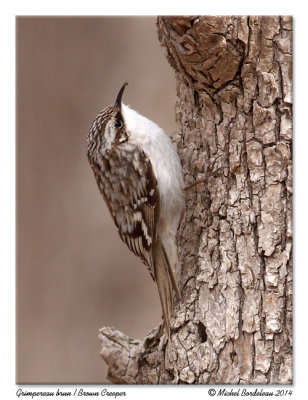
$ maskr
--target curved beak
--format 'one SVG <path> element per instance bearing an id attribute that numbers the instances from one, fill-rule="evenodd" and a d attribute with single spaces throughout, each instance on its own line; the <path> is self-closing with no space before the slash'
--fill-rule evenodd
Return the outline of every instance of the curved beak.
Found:
<path id="1" fill-rule="evenodd" d="M 115 106 L 116 107 L 120 109 L 121 109 L 122 96 L 125 88 L 128 84 L 128 82 L 124 82 L 124 83 L 121 88 L 118 94 L 116 99 Z"/>

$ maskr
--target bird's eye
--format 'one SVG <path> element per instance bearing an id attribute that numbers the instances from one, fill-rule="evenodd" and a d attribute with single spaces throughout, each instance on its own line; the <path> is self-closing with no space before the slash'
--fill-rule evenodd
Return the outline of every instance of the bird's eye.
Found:
<path id="1" fill-rule="evenodd" d="M 122 127 L 123 123 L 120 119 L 116 119 L 114 127 L 118 129 Z"/>

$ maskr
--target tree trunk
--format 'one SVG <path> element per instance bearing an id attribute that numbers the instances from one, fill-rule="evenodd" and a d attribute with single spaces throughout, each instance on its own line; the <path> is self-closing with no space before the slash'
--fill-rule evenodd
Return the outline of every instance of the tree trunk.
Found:
<path id="1" fill-rule="evenodd" d="M 181 132 L 173 136 L 182 162 L 186 186 L 206 177 L 209 164 L 214 168 L 206 183 L 196 185 L 186 192 L 186 211 L 178 231 L 178 251 L 181 264 L 180 283 L 183 298 L 176 305 L 171 323 L 172 333 L 168 344 L 165 334 L 156 342 L 151 339 L 155 331 L 143 341 L 133 340 L 111 328 L 101 328 L 102 356 L 109 365 L 109 379 L 116 383 L 190 383 L 275 384 L 292 382 L 292 255 L 292 163 L 291 159 L 292 105 L 291 83 L 292 77 L 292 19 L 288 17 L 211 17 L 159 17 L 157 21 L 160 43 L 165 47 L 168 60 L 176 73 L 177 91 L 176 118 Z"/>

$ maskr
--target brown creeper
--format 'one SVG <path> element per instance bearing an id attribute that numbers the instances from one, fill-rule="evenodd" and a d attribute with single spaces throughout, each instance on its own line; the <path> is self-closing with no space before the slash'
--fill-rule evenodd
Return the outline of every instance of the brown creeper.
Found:
<path id="1" fill-rule="evenodd" d="M 163 312 L 165 327 L 170 338 L 170 318 L 173 306 L 172 287 L 180 298 L 178 286 L 173 271 L 177 264 L 176 233 L 183 208 L 183 181 L 180 161 L 170 139 L 161 128 L 151 121 L 122 103 L 122 96 L 127 83 L 125 82 L 119 92 L 114 106 L 106 107 L 95 119 L 88 135 L 87 142 L 88 159 L 93 170 L 98 186 L 112 216 L 121 238 L 135 255 L 140 257 L 149 270 L 153 279 L 157 284 Z"/>

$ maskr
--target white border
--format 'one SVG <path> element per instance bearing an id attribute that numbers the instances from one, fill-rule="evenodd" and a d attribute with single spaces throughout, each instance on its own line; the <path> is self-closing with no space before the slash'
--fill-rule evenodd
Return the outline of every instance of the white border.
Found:
<path id="1" fill-rule="evenodd" d="M 295 263 L 294 292 L 296 312 L 294 316 L 295 324 L 295 355 L 293 399 L 306 399 L 307 368 L 303 361 L 307 356 L 307 296 L 307 274 L 308 264 L 306 251 L 307 245 L 307 203 L 308 199 L 307 166 L 308 151 L 306 119 L 307 111 L 307 41 L 308 17 L 302 1 L 257 1 L 250 4 L 246 1 L 221 1 L 209 2 L 205 0 L 201 1 L 187 2 L 189 6 L 159 0 L 145 6 L 144 2 L 126 1 L 89 1 L 85 2 L 59 1 L 46 2 L 29 0 L 27 1 L 12 1 L 3 9 L 0 27 L 2 44 L 1 65 L 1 146 L 0 168 L 1 174 L 1 247 L 3 254 L 1 258 L 2 283 L 1 288 L 1 341 L 2 345 L 1 360 L 1 383 L 0 388 L 1 398 L 14 399 L 18 387 L 15 383 L 15 15 L 153 15 L 160 14 L 179 15 L 183 14 L 222 15 L 257 15 L 293 15 L 295 35 L 294 44 L 294 92 L 295 102 L 294 131 L 295 177 L 294 181 L 295 195 L 294 206 L 295 250 L 294 259 Z M 188 394 L 198 398 L 209 398 L 206 391 L 212 386 L 150 387 L 127 387 L 121 386 L 118 390 L 126 390 L 128 394 L 127 398 L 141 398 L 155 396 L 171 395 L 170 390 L 179 398 L 186 398 Z M 27 386 L 26 389 L 55 390 L 57 386 L 47 386 Z M 66 389 L 78 387 L 74 385 L 63 387 Z M 271 386 L 261 386 L 265 389 L 275 388 Z M 96 386 L 86 386 L 94 391 Z M 97 391 L 107 386 L 97 386 Z M 115 390 L 113 385 L 109 390 Z"/>

